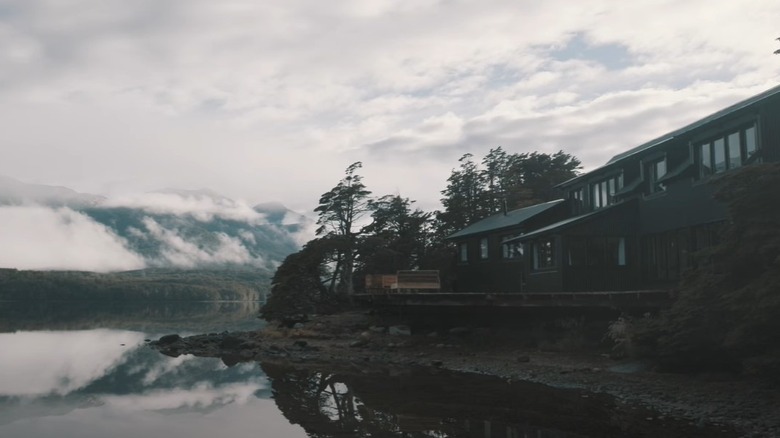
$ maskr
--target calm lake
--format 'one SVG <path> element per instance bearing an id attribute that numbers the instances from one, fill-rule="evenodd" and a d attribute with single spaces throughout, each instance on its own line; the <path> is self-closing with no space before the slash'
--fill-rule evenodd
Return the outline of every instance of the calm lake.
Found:
<path id="1" fill-rule="evenodd" d="M 735 436 L 718 428 L 693 426 L 686 421 L 664 418 L 643 408 L 617 402 L 610 397 L 522 382 L 508 383 L 498 378 L 416 369 L 338 370 L 295 368 L 285 364 L 247 362 L 228 367 L 219 359 L 188 357 L 169 358 L 146 346 L 146 341 L 170 333 L 188 334 L 262 328 L 263 322 L 256 318 L 259 303 L 183 303 L 96 304 L 92 303 L 0 303 L 0 438 L 173 437 L 471 437 L 475 438 L 662 437 Z"/>

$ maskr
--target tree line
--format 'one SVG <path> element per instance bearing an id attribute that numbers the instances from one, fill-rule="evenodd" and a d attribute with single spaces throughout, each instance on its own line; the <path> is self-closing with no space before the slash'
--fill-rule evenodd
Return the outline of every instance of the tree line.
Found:
<path id="1" fill-rule="evenodd" d="M 496 146 L 478 162 L 472 154 L 463 154 L 447 180 L 441 197 L 442 210 L 427 212 L 415 207 L 415 201 L 400 195 L 384 195 L 375 197 L 363 182 L 361 161 L 347 167 L 341 180 L 321 197 L 314 211 L 318 214 L 316 237 L 304 245 L 301 250 L 287 257 L 278 268 L 272 280 L 271 295 L 262 310 L 262 316 L 267 319 L 277 319 L 291 314 L 323 312 L 337 309 L 352 294 L 363 289 L 365 274 L 393 274 L 399 270 L 418 269 L 440 270 L 444 290 L 448 287 L 454 261 L 454 247 L 445 240 L 447 236 L 479 220 L 505 210 L 511 210 L 559 198 L 555 185 L 576 176 L 581 168 L 578 158 L 561 151 L 554 153 L 509 153 Z"/>
<path id="2" fill-rule="evenodd" d="M 156 269 L 110 273 L 100 273 L 77 271 L 31 271 L 11 269 L 0 269 L 0 301 L 45 301 L 49 300 L 66 301 L 88 300 L 103 301 L 124 301 L 199 300 L 205 301 L 220 300 L 260 300 L 267 291 L 268 277 L 264 274 L 253 269 L 237 270 L 178 270 Z"/>

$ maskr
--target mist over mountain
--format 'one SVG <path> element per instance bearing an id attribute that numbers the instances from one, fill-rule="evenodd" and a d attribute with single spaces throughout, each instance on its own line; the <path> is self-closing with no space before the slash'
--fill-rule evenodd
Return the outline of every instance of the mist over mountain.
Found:
<path id="1" fill-rule="evenodd" d="M 101 196 L 79 193 L 71 189 L 64 187 L 25 183 L 11 178 L 0 175 L 0 205 L 9 205 L 42 204 L 52 206 L 72 206 L 76 207 L 96 205 L 104 201 L 107 198 Z"/>
<path id="2" fill-rule="evenodd" d="M 0 267 L 23 269 L 60 270 L 117 271 L 148 268 L 200 268 L 249 267 L 270 272 L 289 254 L 297 250 L 301 242 L 310 238 L 305 234 L 313 228 L 311 219 L 291 211 L 279 203 L 266 203 L 255 206 L 223 196 L 208 190 L 189 190 L 169 189 L 115 198 L 79 193 L 68 188 L 24 183 L 7 177 L 0 177 Z"/>

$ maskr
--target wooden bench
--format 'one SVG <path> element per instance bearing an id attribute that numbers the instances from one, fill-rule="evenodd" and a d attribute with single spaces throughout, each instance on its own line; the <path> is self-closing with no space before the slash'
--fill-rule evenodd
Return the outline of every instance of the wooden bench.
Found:
<path id="1" fill-rule="evenodd" d="M 440 291 L 441 285 L 438 270 L 404 270 L 396 272 L 397 282 L 390 286 L 391 291 L 399 293 L 404 293 L 426 291 Z"/>
<path id="2" fill-rule="evenodd" d="M 397 284 L 397 276 L 394 274 L 367 274 L 365 277 L 365 282 L 366 292 L 374 294 L 379 293 L 388 293 L 393 286 L 393 285 Z"/>

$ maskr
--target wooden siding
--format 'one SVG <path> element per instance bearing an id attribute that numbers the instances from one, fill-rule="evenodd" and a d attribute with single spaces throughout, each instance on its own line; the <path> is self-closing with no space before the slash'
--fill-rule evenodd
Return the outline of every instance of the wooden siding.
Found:
<path id="1" fill-rule="evenodd" d="M 568 202 L 564 202 L 556 206 L 540 213 L 515 227 L 508 227 L 459 239 L 453 239 L 456 245 L 467 243 L 468 260 L 464 263 L 458 259 L 455 271 L 456 275 L 453 286 L 454 292 L 518 293 L 523 290 L 523 258 L 504 259 L 502 253 L 502 237 L 509 235 L 517 235 L 523 232 L 540 228 L 544 225 L 558 221 L 567 216 L 569 207 Z M 480 257 L 480 241 L 484 238 L 488 238 L 488 256 L 485 260 Z"/>

